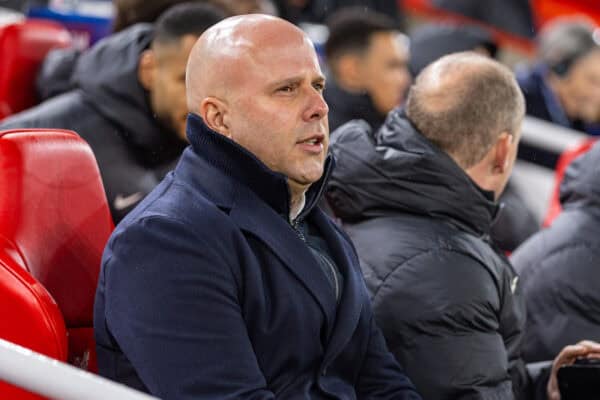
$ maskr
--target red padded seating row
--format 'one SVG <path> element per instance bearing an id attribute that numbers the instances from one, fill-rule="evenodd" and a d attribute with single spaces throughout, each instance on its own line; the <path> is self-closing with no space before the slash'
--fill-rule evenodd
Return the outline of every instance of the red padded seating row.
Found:
<path id="1" fill-rule="evenodd" d="M 114 227 L 108 207 L 100 175 L 93 153 L 85 141 L 72 131 L 32 129 L 0 131 L 0 300 L 0 337 L 55 358 L 95 372 L 95 345 L 93 337 L 93 304 L 103 248 Z M 40 398 L 0 382 L 0 398 L 19 400 Z"/>

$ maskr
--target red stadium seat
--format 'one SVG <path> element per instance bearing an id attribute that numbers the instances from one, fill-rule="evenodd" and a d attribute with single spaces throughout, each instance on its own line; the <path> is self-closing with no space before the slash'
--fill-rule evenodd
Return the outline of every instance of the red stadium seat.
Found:
<path id="1" fill-rule="evenodd" d="M 93 303 L 103 248 L 114 227 L 96 161 L 87 143 L 72 131 L 58 130 L 29 129 L 0 131 L 0 322 L 0 337 L 42 353 L 92 371 L 96 372 L 95 346 L 93 335 Z M 41 398 L 0 383 L 0 398 L 24 400 Z"/>
<path id="2" fill-rule="evenodd" d="M 544 228 L 550 226 L 556 217 L 561 213 L 562 209 L 560 201 L 560 186 L 564 177 L 566 170 L 571 163 L 573 161 L 579 156 L 589 151 L 596 141 L 598 139 L 590 139 L 585 141 L 578 146 L 567 150 L 562 153 L 556 165 L 555 171 L 554 188 L 550 199 L 550 203 L 543 224 Z"/>
<path id="3" fill-rule="evenodd" d="M 67 47 L 71 45 L 71 37 L 68 31 L 61 25 L 53 21 L 32 19 L 0 27 L 0 119 L 30 107 L 37 103 L 37 97 L 35 87 L 36 76 L 41 64 L 49 50 L 54 48 Z"/>

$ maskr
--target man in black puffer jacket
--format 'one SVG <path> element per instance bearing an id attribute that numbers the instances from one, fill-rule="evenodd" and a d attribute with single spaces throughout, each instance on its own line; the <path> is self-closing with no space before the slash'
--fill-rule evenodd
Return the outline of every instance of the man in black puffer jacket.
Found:
<path id="1" fill-rule="evenodd" d="M 37 106 L 2 121 L 0 129 L 29 128 L 59 128 L 74 130 L 89 143 L 97 160 L 114 221 L 119 222 L 146 194 L 150 192 L 175 164 L 187 143 L 185 139 L 185 125 L 187 114 L 185 99 L 185 69 L 188 55 L 198 36 L 207 28 L 226 16 L 218 9 L 205 4 L 191 4 L 187 3 L 170 8 L 157 22 L 155 30 L 150 24 L 139 24 L 103 40 L 78 58 L 72 78 L 75 89 L 50 99 Z"/>
<path id="2" fill-rule="evenodd" d="M 598 143 L 587 153 L 573 162 L 566 172 L 560 191 L 560 198 L 564 211 L 553 223 L 551 227 L 539 233 L 524 244 L 513 254 L 512 262 L 520 274 L 528 315 L 524 345 L 524 358 L 531 362 L 552 358 L 566 345 L 588 337 L 600 339 L 600 292 L 597 284 L 600 280 L 600 270 L 598 266 L 600 258 L 600 148 Z"/>
<path id="3" fill-rule="evenodd" d="M 374 136 L 365 123 L 354 122 L 344 126 L 333 136 L 332 151 L 338 162 L 330 182 L 328 196 L 332 207 L 355 243 L 372 298 L 378 324 L 384 333 L 389 347 L 404 367 L 420 393 L 427 399 L 524 399 L 530 396 L 531 383 L 520 354 L 525 312 L 517 276 L 507 259 L 493 245 L 488 234 L 498 208 L 495 202 L 508 180 L 517 150 L 520 126 L 525 111 L 523 97 L 511 72 L 496 62 L 469 52 L 445 56 L 425 69 L 409 92 L 406 109 L 393 111 L 382 128 Z M 575 359 L 572 354 L 563 354 L 558 364 Z M 550 390 L 557 390 L 553 380 Z"/>

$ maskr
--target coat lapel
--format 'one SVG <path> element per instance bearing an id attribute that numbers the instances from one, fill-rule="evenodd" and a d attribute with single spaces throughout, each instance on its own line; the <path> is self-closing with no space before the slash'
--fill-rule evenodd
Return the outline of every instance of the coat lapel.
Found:
<path id="1" fill-rule="evenodd" d="M 332 225 L 332 223 L 321 210 L 317 209 L 313 212 L 312 221 L 317 227 L 327 242 L 335 262 L 344 278 L 344 286 L 341 300 L 338 306 L 335 322 L 332 333 L 330 330 L 330 340 L 327 347 L 324 363 L 327 364 L 340 353 L 354 334 L 357 326 L 366 296 L 362 279 L 361 274 L 351 253 L 352 251 L 349 245 L 345 245 L 340 239 L 340 235 Z"/>
<path id="2" fill-rule="evenodd" d="M 262 201 L 251 191 L 240 188 L 243 192 L 237 192 L 235 203 L 230 212 L 230 216 L 240 229 L 253 235 L 259 239 L 274 253 L 315 299 L 320 306 L 326 318 L 326 327 L 328 332 L 334 324 L 336 308 L 336 301 L 330 285 L 324 272 L 315 260 L 308 247 L 299 237 L 288 222 Z"/>

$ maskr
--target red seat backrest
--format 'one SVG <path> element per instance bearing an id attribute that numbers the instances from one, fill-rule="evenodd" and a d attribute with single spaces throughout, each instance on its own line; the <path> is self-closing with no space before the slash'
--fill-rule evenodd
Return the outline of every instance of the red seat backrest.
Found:
<path id="1" fill-rule="evenodd" d="M 598 139 L 589 139 L 577 146 L 563 152 L 558 160 L 555 170 L 554 188 L 550 199 L 550 203 L 543 224 L 544 228 L 550 226 L 554 220 L 562 211 L 562 207 L 560 201 L 560 186 L 563 180 L 566 171 L 568 167 L 576 158 L 590 150 L 596 141 Z"/>
<path id="2" fill-rule="evenodd" d="M 67 29 L 54 21 L 38 20 L 33 19 L 11 24 L 0 27 L 0 119 L 30 107 L 37 103 L 37 98 L 35 86 L 36 77 L 41 64 L 49 50 L 54 48 L 67 47 L 71 45 L 71 37 Z"/>
<path id="3" fill-rule="evenodd" d="M 58 130 L 29 129 L 0 131 L 0 280 L 0 314 L 3 322 L 0 326 L 0 337 L 91 370 L 95 371 L 95 344 L 93 338 L 93 305 L 103 248 L 114 228 L 96 161 L 87 143 L 72 131 Z M 65 324 L 68 331 L 68 357 L 66 343 Z M 0 398 L 14 398 L 4 396 L 0 386 Z"/>

